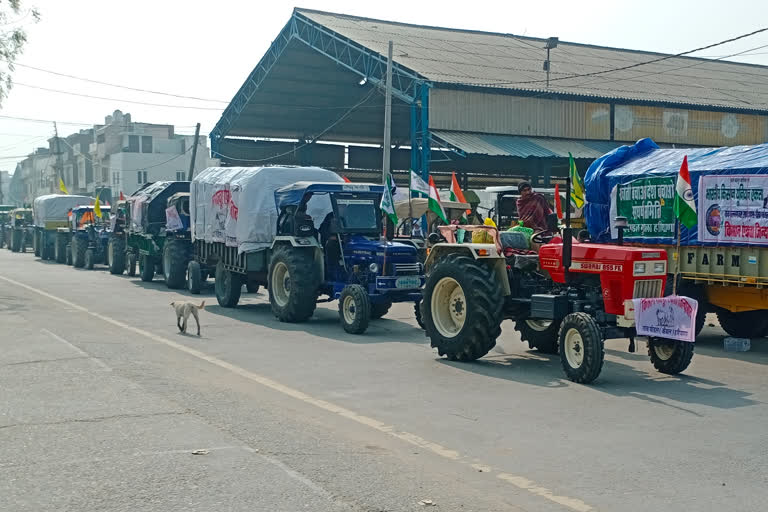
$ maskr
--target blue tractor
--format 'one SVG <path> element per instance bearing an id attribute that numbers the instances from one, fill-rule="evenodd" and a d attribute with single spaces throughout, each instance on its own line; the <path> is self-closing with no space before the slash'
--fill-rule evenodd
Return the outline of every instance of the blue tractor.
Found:
<path id="1" fill-rule="evenodd" d="M 298 182 L 278 189 L 275 194 L 278 217 L 277 235 L 272 244 L 268 278 L 270 303 L 274 314 L 282 321 L 293 322 L 304 321 L 312 315 L 319 297 L 326 295 L 325 301 L 339 300 L 339 316 L 345 331 L 358 335 L 366 330 L 370 320 L 384 316 L 395 302 L 417 302 L 421 300 L 421 289 L 425 282 L 424 269 L 414 246 L 382 239 L 382 215 L 379 206 L 384 189 L 383 185 L 363 184 Z M 317 230 L 315 220 L 306 214 L 309 203 L 329 202 L 329 211 Z"/>
<path id="2" fill-rule="evenodd" d="M 64 257 L 66 263 L 78 268 L 94 269 L 94 265 L 106 263 L 107 248 L 110 237 L 109 220 L 110 206 L 100 206 L 101 217 L 97 216 L 93 205 L 79 206 L 72 209 L 68 228 L 59 228 L 57 235 L 57 245 L 64 245 L 65 252 Z"/>

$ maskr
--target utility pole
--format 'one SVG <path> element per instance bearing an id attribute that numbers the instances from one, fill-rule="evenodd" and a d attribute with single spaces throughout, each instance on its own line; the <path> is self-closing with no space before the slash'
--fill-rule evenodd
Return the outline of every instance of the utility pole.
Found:
<path id="1" fill-rule="evenodd" d="M 56 165 L 55 169 L 56 173 L 56 177 L 60 178 L 63 183 L 63 173 L 61 163 L 61 156 L 57 126 L 57 124 L 54 120 L 55 141 L 56 151 Z M 59 184 L 54 179 L 51 192 L 55 192 L 57 189 Z"/>
<path id="2" fill-rule="evenodd" d="M 194 169 L 199 138 L 200 127 L 200 123 L 197 123 L 195 132 L 194 141 L 194 145 L 192 150 L 192 154 L 188 174 L 188 181 L 192 181 L 194 173 Z"/>
<path id="3" fill-rule="evenodd" d="M 391 110 L 392 78 L 393 42 L 390 40 L 388 46 L 388 57 L 386 73 L 385 113 L 384 132 L 383 159 L 383 183 L 386 187 L 391 170 L 390 152 L 391 148 Z"/>

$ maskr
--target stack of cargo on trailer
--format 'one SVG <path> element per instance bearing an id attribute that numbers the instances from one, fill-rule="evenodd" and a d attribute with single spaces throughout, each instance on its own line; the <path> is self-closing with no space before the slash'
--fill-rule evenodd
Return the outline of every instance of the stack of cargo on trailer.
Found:
<path id="1" fill-rule="evenodd" d="M 76 195 L 52 194 L 38 197 L 34 199 L 33 204 L 34 233 L 33 242 L 35 255 L 45 260 L 55 259 L 56 253 L 56 243 L 59 228 L 69 228 L 69 212 L 77 206 L 92 205 L 95 201 L 94 197 Z M 64 257 L 63 247 L 60 252 Z"/>
<path id="2" fill-rule="evenodd" d="M 678 293 L 698 299 L 697 333 L 704 326 L 706 312 L 716 313 L 723 329 L 732 336 L 748 338 L 768 336 L 768 191 L 768 144 L 718 148 L 662 149 L 649 139 L 642 139 L 632 146 L 621 147 L 595 161 L 585 175 L 587 224 L 592 240 L 604 242 L 618 239 L 618 230 L 614 218 L 627 218 L 628 227 L 623 234 L 625 242 L 666 252 L 670 274 L 679 269 Z M 673 208 L 677 175 L 686 154 L 698 218 L 698 225 L 689 230 L 683 226 L 680 231 L 680 247 L 678 260 L 676 220 Z M 668 279 L 667 294 L 672 294 L 672 279 Z"/>

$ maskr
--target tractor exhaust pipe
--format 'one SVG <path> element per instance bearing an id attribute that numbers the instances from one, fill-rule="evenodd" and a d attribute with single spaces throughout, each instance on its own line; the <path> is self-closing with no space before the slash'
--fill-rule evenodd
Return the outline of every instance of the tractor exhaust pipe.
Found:
<path id="1" fill-rule="evenodd" d="M 571 186 L 570 173 L 566 178 L 566 197 L 565 220 L 565 227 L 562 234 L 563 242 L 563 248 L 562 259 L 565 272 L 566 282 L 568 281 L 569 271 L 572 261 L 572 230 L 570 224 L 570 208 Z"/>

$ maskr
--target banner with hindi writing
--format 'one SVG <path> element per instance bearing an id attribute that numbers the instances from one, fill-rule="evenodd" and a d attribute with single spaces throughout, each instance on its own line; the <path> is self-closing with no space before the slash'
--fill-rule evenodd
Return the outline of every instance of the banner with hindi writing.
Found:
<path id="1" fill-rule="evenodd" d="M 628 218 L 628 228 L 624 233 L 625 239 L 642 238 L 666 239 L 675 239 L 675 228 L 674 203 L 675 185 L 673 177 L 656 177 L 638 179 L 625 184 L 619 184 L 613 188 L 611 202 L 611 236 L 615 239 L 619 236 L 615 224 L 616 216 L 622 216 Z"/>
<path id="2" fill-rule="evenodd" d="M 698 238 L 700 242 L 741 243 L 753 245 L 768 245 L 768 175 L 756 174 L 754 175 L 704 175 L 699 178 L 698 195 Z"/>
<path id="3" fill-rule="evenodd" d="M 656 337 L 691 342 L 695 342 L 696 330 L 695 321 L 698 309 L 698 302 L 694 299 L 683 296 L 667 296 L 669 297 L 633 299 L 636 332 L 640 336 Z"/>

